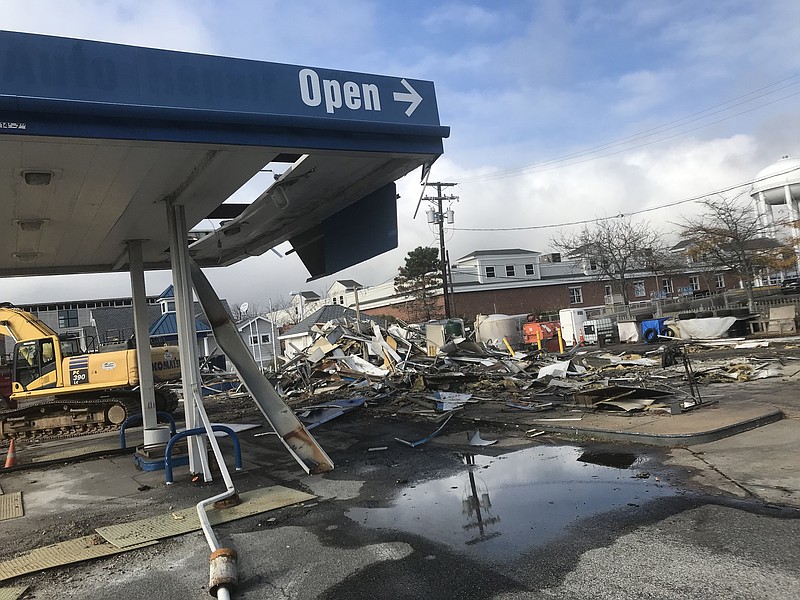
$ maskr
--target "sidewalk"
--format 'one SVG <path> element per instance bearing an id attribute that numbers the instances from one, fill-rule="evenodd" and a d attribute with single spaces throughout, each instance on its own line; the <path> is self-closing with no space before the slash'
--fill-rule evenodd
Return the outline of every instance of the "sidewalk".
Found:
<path id="1" fill-rule="evenodd" d="M 539 420 L 531 420 L 531 425 L 549 433 L 556 433 L 583 438 L 604 439 L 673 447 L 711 442 L 781 420 L 784 415 L 779 408 L 764 406 L 735 406 L 715 404 L 702 404 L 696 408 L 678 415 L 640 415 L 631 417 L 598 413 L 582 413 L 579 421 L 547 421 L 546 417 Z"/>

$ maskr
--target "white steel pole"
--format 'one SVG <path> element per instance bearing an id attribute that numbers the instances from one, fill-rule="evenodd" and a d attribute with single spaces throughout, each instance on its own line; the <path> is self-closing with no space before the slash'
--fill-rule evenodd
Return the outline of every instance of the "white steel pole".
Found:
<path id="1" fill-rule="evenodd" d="M 145 446 L 158 443 L 159 439 L 148 440 L 148 431 L 158 430 L 155 400 L 155 393 L 149 333 L 149 324 L 147 314 L 145 283 L 141 240 L 127 240 L 127 247 L 129 262 L 136 346 L 136 354 L 138 366 L 140 392 L 142 407 L 143 427 L 145 434 Z"/>

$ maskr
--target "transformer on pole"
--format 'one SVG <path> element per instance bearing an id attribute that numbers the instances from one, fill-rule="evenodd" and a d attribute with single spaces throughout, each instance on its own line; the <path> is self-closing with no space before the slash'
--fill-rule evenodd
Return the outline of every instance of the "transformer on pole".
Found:
<path id="1" fill-rule="evenodd" d="M 435 208 L 430 208 L 426 213 L 428 223 L 434 224 L 438 225 L 438 234 L 440 246 L 440 269 L 442 276 L 443 303 L 446 319 L 451 318 L 452 309 L 448 291 L 449 289 L 449 269 L 447 263 L 447 257 L 445 245 L 444 228 L 445 219 L 449 225 L 454 223 L 454 211 L 448 206 L 447 210 L 443 210 L 443 201 L 447 200 L 448 202 L 457 201 L 459 197 L 452 195 L 444 196 L 442 192 L 443 188 L 455 186 L 458 183 L 454 183 L 434 182 L 436 183 L 425 183 L 426 187 L 431 187 L 436 188 L 437 192 L 435 197 L 424 197 L 423 199 L 434 204 Z"/>

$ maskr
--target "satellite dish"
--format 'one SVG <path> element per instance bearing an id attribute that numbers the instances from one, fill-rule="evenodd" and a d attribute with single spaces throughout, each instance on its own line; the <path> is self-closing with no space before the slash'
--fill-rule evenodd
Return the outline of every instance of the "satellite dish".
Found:
<path id="1" fill-rule="evenodd" d="M 246 314 L 249 308 L 249 303 L 247 302 L 245 302 L 240 305 L 239 309 L 242 314 Z"/>

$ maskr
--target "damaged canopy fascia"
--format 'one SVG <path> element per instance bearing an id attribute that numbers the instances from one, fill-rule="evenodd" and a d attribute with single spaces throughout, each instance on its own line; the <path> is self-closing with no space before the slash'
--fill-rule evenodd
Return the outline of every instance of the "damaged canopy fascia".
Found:
<path id="1" fill-rule="evenodd" d="M 263 201 L 275 210 L 267 210 L 257 201 L 247 218 L 236 224 L 244 230 L 258 219 L 258 229 L 239 239 L 229 231 L 192 249 L 200 266 L 228 265 L 325 224 L 327 220 L 440 155 L 449 129 L 440 125 L 433 82 L 168 51 L 13 32 L 0 32 L 0 115 L 0 154 L 3 158 L 0 186 L 19 192 L 7 199 L 17 221 L 45 223 L 41 231 L 22 231 L 9 220 L 0 225 L 0 275 L 36 275 L 123 270 L 127 265 L 123 243 L 128 239 L 143 239 L 143 261 L 146 269 L 168 268 L 168 232 L 163 219 L 163 201 L 184 205 L 190 229 L 214 213 L 230 195 L 271 164 L 280 173 L 286 164 L 295 163 Z M 49 185 L 36 187 L 21 185 L 25 170 L 51 175 Z M 348 90 L 347 102 L 325 95 L 332 89 Z M 350 257 L 321 266 L 325 271 L 364 256 Z M 296 178 L 311 174 L 307 190 L 296 186 Z M 407 96 L 409 85 L 416 93 L 413 101 Z"/>

